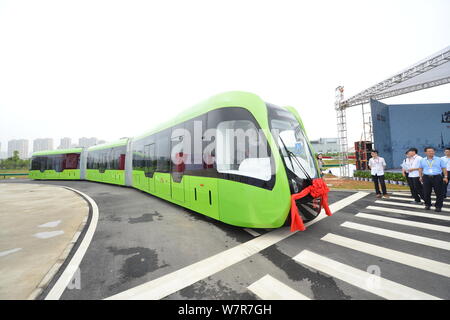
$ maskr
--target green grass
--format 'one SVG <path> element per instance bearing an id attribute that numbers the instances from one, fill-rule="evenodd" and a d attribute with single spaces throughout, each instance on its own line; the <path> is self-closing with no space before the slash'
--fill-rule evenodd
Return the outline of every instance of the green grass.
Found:
<path id="1" fill-rule="evenodd" d="M 15 174 L 28 174 L 30 170 L 26 169 L 0 169 L 0 180 L 9 179 L 26 179 L 29 177 L 27 176 L 1 176 L 2 173 Z"/>
<path id="2" fill-rule="evenodd" d="M 27 169 L 0 169 L 0 173 L 27 173 L 30 171 Z"/>

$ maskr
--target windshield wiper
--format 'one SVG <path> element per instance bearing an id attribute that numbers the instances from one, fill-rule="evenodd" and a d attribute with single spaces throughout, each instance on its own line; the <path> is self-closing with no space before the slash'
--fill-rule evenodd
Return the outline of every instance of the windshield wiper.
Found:
<path id="1" fill-rule="evenodd" d="M 295 172 L 294 166 L 292 160 L 293 159 L 295 159 L 295 161 L 298 166 L 301 170 L 305 176 L 307 180 L 312 181 L 312 179 L 298 159 L 296 155 L 291 151 L 287 148 L 281 136 L 279 136 L 280 141 L 281 141 L 286 152 L 290 161 L 292 168 L 294 171 Z"/>

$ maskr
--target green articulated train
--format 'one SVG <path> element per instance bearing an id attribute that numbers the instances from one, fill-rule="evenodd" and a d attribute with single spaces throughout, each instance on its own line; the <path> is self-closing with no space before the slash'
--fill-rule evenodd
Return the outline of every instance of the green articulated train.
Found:
<path id="1" fill-rule="evenodd" d="M 300 117 L 294 107 L 280 107 L 264 102 L 259 96 L 244 92 L 227 92 L 215 96 L 187 110 L 175 118 L 138 137 L 122 139 L 116 142 L 84 148 L 33 153 L 29 178 L 47 180 L 60 179 L 87 180 L 132 187 L 228 224 L 244 227 L 261 228 L 276 228 L 290 222 L 291 195 L 296 194 L 312 184 L 313 179 L 320 178 L 320 171 Z M 303 222 L 310 221 L 318 215 L 322 206 L 320 197 L 314 198 L 310 195 L 295 201 Z"/>

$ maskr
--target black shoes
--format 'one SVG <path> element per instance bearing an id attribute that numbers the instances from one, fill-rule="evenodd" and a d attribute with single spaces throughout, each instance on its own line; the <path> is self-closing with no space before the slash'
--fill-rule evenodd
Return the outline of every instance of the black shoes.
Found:
<path id="1" fill-rule="evenodd" d="M 435 212 L 441 212 L 442 211 L 441 208 L 435 208 Z"/>
<path id="2" fill-rule="evenodd" d="M 430 210 L 430 206 L 425 206 L 425 210 Z"/>

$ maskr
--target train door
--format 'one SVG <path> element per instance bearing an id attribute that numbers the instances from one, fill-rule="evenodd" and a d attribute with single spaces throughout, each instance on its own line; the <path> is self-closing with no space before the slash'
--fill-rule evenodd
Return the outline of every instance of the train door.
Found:
<path id="1" fill-rule="evenodd" d="M 146 185 L 144 187 L 148 189 L 149 192 L 153 193 L 155 192 L 155 188 L 154 173 L 156 169 L 156 148 L 155 143 L 149 143 L 151 144 L 144 145 L 144 165 L 145 165 L 144 169 Z"/>
<path id="2" fill-rule="evenodd" d="M 185 202 L 185 180 L 183 177 L 185 170 L 185 156 L 184 152 L 188 149 L 184 147 L 187 137 L 185 137 L 184 126 L 178 126 L 172 129 L 171 144 L 171 187 L 172 199 L 178 202 Z"/>

